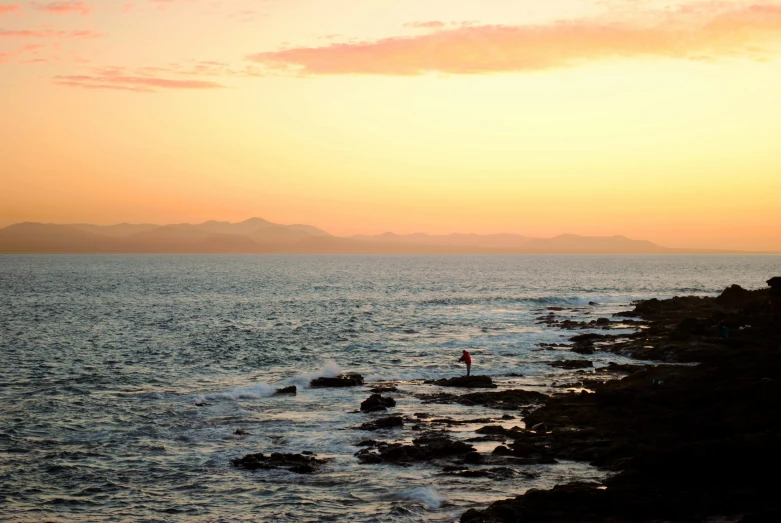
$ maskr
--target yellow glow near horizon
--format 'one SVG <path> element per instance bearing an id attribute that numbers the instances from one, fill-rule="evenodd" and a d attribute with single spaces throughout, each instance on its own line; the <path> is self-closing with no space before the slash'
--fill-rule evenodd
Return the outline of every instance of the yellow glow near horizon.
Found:
<path id="1" fill-rule="evenodd" d="M 213 219 L 236 221 L 256 216 L 283 223 L 310 223 L 336 234 L 394 232 L 511 232 L 539 237 L 568 233 L 602 235 L 623 234 L 673 247 L 781 250 L 781 157 L 777 152 L 781 126 L 779 47 L 781 4 L 761 1 L 766 10 L 739 11 L 746 3 L 734 2 L 737 14 L 701 14 L 708 4 L 688 2 L 675 20 L 695 15 L 708 23 L 694 50 L 634 23 L 655 2 L 613 2 L 607 15 L 598 3 L 558 1 L 542 7 L 533 2 L 432 2 L 390 1 L 276 2 L 260 3 L 249 0 L 224 8 L 181 2 L 166 3 L 138 2 L 128 14 L 112 3 L 88 2 L 90 13 L 50 14 L 18 1 L 20 8 L 0 15 L 0 78 L 3 103 L 0 124 L 0 226 L 20 221 L 117 223 L 122 222 L 195 222 Z M 523 70 L 523 48 L 510 47 L 484 66 L 503 70 L 453 75 L 461 55 L 427 58 L 426 66 L 441 69 L 412 75 L 392 74 L 421 59 L 407 51 L 432 34 L 446 42 L 457 38 L 467 54 L 473 38 L 496 38 L 490 23 L 519 28 L 500 42 L 536 41 L 551 62 L 538 70 Z M 259 54 L 270 60 L 304 60 L 293 66 L 354 68 L 350 53 L 375 57 L 369 66 L 388 70 L 300 75 L 269 70 L 247 57 Z M 593 21 L 603 19 L 638 32 L 625 41 L 623 28 L 604 45 Z M 20 36 L 23 31 L 92 31 L 93 36 Z M 593 45 L 587 56 L 560 43 L 561 38 Z M 446 28 L 410 27 L 409 23 L 442 21 Z M 738 40 L 752 31 L 762 33 L 760 42 Z M 556 20 L 585 20 L 562 31 Z M 399 50 L 395 36 L 407 37 Z M 478 53 L 472 63 L 485 64 Z"/>

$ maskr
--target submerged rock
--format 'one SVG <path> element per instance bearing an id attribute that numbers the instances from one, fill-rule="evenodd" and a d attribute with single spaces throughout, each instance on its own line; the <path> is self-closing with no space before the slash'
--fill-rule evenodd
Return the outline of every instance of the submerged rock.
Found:
<path id="1" fill-rule="evenodd" d="M 378 410 L 384 410 L 389 407 L 393 407 L 397 404 L 393 398 L 384 397 L 379 394 L 374 394 L 360 404 L 360 411 L 370 412 Z"/>
<path id="2" fill-rule="evenodd" d="M 435 380 L 426 380 L 424 383 L 450 387 L 479 388 L 496 388 L 497 386 L 489 376 L 478 375 L 474 376 L 464 376 Z"/>
<path id="3" fill-rule="evenodd" d="M 386 386 L 380 386 L 370 389 L 370 392 L 375 393 L 383 393 L 398 392 L 398 388 L 394 385 L 388 385 Z"/>
<path id="4" fill-rule="evenodd" d="M 233 466 L 249 470 L 282 468 L 300 474 L 309 474 L 317 471 L 319 466 L 330 460 L 316 458 L 314 453 L 307 452 L 302 454 L 282 453 L 273 453 L 268 456 L 261 453 L 248 454 L 241 458 L 235 458 L 230 460 Z"/>
<path id="5" fill-rule="evenodd" d="M 297 393 L 297 389 L 295 385 L 292 385 L 292 386 L 281 388 L 276 389 L 276 393 L 274 394 L 291 394 L 296 395 Z"/>
<path id="6" fill-rule="evenodd" d="M 331 387 L 350 387 L 359 386 L 364 384 L 364 379 L 360 374 L 354 373 L 348 373 L 333 377 L 322 377 L 316 378 L 310 381 L 310 387 L 316 388 Z"/>

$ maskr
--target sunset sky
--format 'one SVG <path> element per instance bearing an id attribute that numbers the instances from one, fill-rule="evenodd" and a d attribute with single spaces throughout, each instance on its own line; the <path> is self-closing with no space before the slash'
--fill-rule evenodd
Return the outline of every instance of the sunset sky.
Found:
<path id="1" fill-rule="evenodd" d="M 0 0 L 0 227 L 19 221 L 115 223 L 194 223 L 211 219 L 239 221 L 256 215 L 280 223 L 308 223 L 338 234 L 394 232 L 508 232 L 534 236 L 622 234 L 668 246 L 781 250 L 781 2 L 613 0 L 102 0 L 39 2 Z"/>

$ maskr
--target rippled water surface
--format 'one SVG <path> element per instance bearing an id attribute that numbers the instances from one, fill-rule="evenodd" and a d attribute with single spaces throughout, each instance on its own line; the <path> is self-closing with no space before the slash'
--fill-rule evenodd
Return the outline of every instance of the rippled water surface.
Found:
<path id="1" fill-rule="evenodd" d="M 351 428 L 374 416 L 355 412 L 368 389 L 306 389 L 309 378 L 344 371 L 360 372 L 372 382 L 393 381 L 399 388 L 395 412 L 407 415 L 422 411 L 456 418 L 499 417 L 505 412 L 451 405 L 422 405 L 414 395 L 438 389 L 421 381 L 463 373 L 456 360 L 465 347 L 474 354 L 473 372 L 490 375 L 503 387 L 522 387 L 545 391 L 561 372 L 545 364 L 561 353 L 535 350 L 539 342 L 563 342 L 568 333 L 534 324 L 547 305 L 577 308 L 571 315 L 590 319 L 611 314 L 638 298 L 717 293 L 732 282 L 758 289 L 770 276 L 781 274 L 781 257 L 761 256 L 101 256 L 0 256 L 0 520 L 29 521 L 454 521 L 465 509 L 571 479 L 601 479 L 603 473 L 584 464 L 531 465 L 514 479 L 454 478 L 427 464 L 410 466 L 359 465 L 353 454 L 360 439 L 409 440 L 415 435 L 407 429 L 372 434 Z M 249 472 L 230 467 L 229 459 L 250 452 L 298 452 L 306 450 L 333 459 L 319 473 L 305 476 L 281 470 Z M 275 387 L 298 384 L 298 396 L 272 396 Z M 478 424 L 454 428 L 457 437 L 473 436 Z M 596 366 L 620 358 L 596 354 Z M 478 444 L 478 450 L 489 452 L 495 444 Z M 251 435 L 235 437 L 237 427 Z"/>

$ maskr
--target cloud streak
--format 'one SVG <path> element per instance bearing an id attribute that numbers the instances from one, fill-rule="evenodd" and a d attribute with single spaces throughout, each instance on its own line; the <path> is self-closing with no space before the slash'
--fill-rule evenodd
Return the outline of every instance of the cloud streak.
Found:
<path id="1" fill-rule="evenodd" d="M 226 88 L 224 86 L 215 82 L 196 80 L 185 80 L 157 77 L 124 75 L 107 72 L 106 74 L 96 75 L 78 75 L 58 76 L 54 77 L 55 84 L 73 87 L 80 87 L 88 89 L 109 89 L 142 92 L 154 92 L 155 88 L 170 89 L 179 89 L 202 90 Z"/>
<path id="2" fill-rule="evenodd" d="M 59 39 L 68 38 L 102 38 L 102 34 L 89 30 L 68 31 L 47 29 L 41 30 L 26 30 L 0 30 L 0 38 L 55 38 Z"/>
<path id="3" fill-rule="evenodd" d="M 4 15 L 5 14 L 19 10 L 19 8 L 18 4 L 4 5 L 0 5 L 0 16 Z"/>
<path id="4" fill-rule="evenodd" d="M 53 14 L 63 15 L 76 14 L 87 15 L 92 11 L 93 7 L 85 2 L 79 1 L 59 1 L 57 2 L 39 3 L 35 4 L 35 8 L 38 10 Z"/>
<path id="5" fill-rule="evenodd" d="M 653 57 L 695 59 L 716 59 L 731 56 L 757 57 L 759 46 L 781 39 L 781 4 L 775 2 L 738 6 L 716 2 L 686 7 L 674 12 L 651 13 L 643 20 L 586 19 L 530 26 L 479 25 L 439 30 L 417 36 L 388 38 L 361 43 L 341 43 L 319 47 L 303 47 L 253 54 L 247 58 L 271 71 L 317 75 L 419 75 L 428 73 L 477 74 L 536 71 L 568 67 L 590 62 L 615 58 Z"/>

